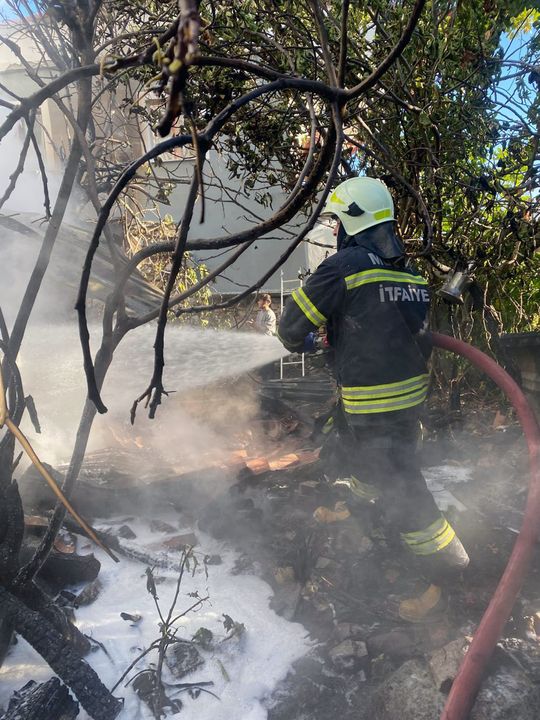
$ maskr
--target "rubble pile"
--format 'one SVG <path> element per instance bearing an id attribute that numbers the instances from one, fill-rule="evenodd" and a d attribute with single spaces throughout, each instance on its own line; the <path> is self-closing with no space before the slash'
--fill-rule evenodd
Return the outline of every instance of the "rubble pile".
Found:
<path id="1" fill-rule="evenodd" d="M 198 467 L 155 466 L 153 474 L 136 475 L 133 453 L 117 448 L 87 456 L 75 500 L 96 523 L 102 538 L 119 554 L 152 569 L 152 582 L 161 582 L 156 569 L 179 570 L 181 553 L 198 546 L 198 530 L 239 551 L 234 573 L 259 575 L 273 588 L 271 607 L 286 620 L 303 624 L 314 644 L 267 702 L 269 720 L 314 720 L 338 716 L 359 720 L 434 720 L 438 718 L 472 633 L 496 585 L 511 548 L 525 497 L 526 473 L 519 430 L 511 423 L 484 428 L 475 434 L 463 428 L 461 436 L 426 444 L 426 463 L 445 467 L 434 476 L 448 476 L 443 486 L 452 504 L 446 511 L 470 551 L 471 571 L 446 591 L 444 606 L 422 623 L 406 623 L 396 614 L 399 598 L 418 595 L 426 588 L 425 579 L 399 544 L 380 525 L 376 502 L 354 500 L 346 483 L 329 478 L 310 437 L 311 427 L 289 413 L 276 416 L 274 411 L 261 420 L 258 436 L 265 435 L 263 448 L 249 435 L 227 454 L 200 456 Z M 471 716 L 473 720 L 533 720 L 540 700 L 540 579 L 538 562 L 532 569 Z M 100 564 L 77 527 L 67 522 L 38 578 L 39 586 L 74 619 L 78 609 L 94 603 L 101 593 Z M 194 690 L 205 683 L 189 683 L 205 662 L 204 652 L 213 647 L 212 633 L 203 627 L 197 640 L 180 638 L 168 647 L 163 662 L 179 688 Z M 26 534 L 24 553 L 30 555 L 46 528 L 51 499 L 34 491 L 37 486 L 30 470 L 21 482 L 26 507 L 33 508 L 25 520 Z M 56 684 L 24 686 L 5 711 L 4 720 L 20 717 L 19 706 L 43 695 L 64 702 Z M 139 674 L 132 689 L 152 708 L 152 674 Z M 153 539 L 141 545 L 137 534 L 142 506 Z M 207 572 L 223 563 L 217 552 L 197 559 Z M 129 608 L 121 608 L 121 616 L 134 629 L 143 618 Z M 63 715 L 51 711 L 49 719 L 77 717 L 68 701 Z M 85 639 L 85 651 L 101 652 L 98 639 Z M 177 521 L 160 517 L 159 507 L 176 513 Z M 168 710 L 181 713 L 182 702 L 177 698 Z M 466 462 L 468 482 L 458 471 Z M 60 480 L 63 468 L 53 469 Z M 69 589 L 83 585 L 76 594 Z"/>

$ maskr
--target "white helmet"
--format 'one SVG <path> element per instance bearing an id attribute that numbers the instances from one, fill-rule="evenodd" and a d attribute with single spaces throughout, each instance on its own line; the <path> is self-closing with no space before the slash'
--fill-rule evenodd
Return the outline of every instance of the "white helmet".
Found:
<path id="1" fill-rule="evenodd" d="M 347 180 L 338 185 L 328 198 L 320 216 L 335 215 L 341 222 L 347 235 L 353 236 L 375 225 L 394 220 L 394 204 L 390 193 L 387 187 L 382 181 L 369 177 L 356 177 Z"/>

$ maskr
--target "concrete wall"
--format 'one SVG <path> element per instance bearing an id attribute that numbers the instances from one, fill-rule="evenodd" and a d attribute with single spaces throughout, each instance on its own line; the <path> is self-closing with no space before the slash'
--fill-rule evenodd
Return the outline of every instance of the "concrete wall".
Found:
<path id="1" fill-rule="evenodd" d="M 270 207 L 264 207 L 257 201 L 256 192 L 264 188 L 256 184 L 251 192 L 241 192 L 241 181 L 231 178 L 226 166 L 226 158 L 214 150 L 209 153 L 209 160 L 205 174 L 206 194 L 205 223 L 199 224 L 200 211 L 197 205 L 189 239 L 211 239 L 242 231 L 269 217 L 285 202 L 287 195 L 279 188 L 271 188 L 272 203 Z M 279 258 L 286 250 L 305 223 L 306 217 L 302 216 L 282 229 L 259 239 L 212 286 L 215 293 L 235 294 L 255 283 Z M 327 227 L 319 226 L 309 235 L 316 243 L 326 244 L 325 248 L 304 242 L 297 248 L 282 267 L 284 280 L 293 280 L 301 273 L 312 272 L 333 249 L 333 234 Z M 155 169 L 163 174 L 167 171 L 177 182 L 170 196 L 170 205 L 161 205 L 162 214 L 170 213 L 176 221 L 181 219 L 188 191 L 188 183 L 193 171 L 193 161 L 187 158 L 179 161 L 169 160 L 164 163 L 165 169 Z M 224 262 L 236 248 L 225 251 L 196 252 L 195 256 L 211 270 Z M 277 270 L 262 287 L 265 292 L 279 293 L 281 285 L 281 271 Z M 237 198 L 239 204 L 234 204 L 231 198 Z M 291 290 L 295 285 L 288 285 Z"/>
<path id="2" fill-rule="evenodd" d="M 206 197 L 206 219 L 202 225 L 198 222 L 199 210 L 195 214 L 190 237 L 207 239 L 235 233 L 270 217 L 285 202 L 287 195 L 279 187 L 267 188 L 256 182 L 251 191 L 243 192 L 241 180 L 230 176 L 224 156 L 214 150 L 209 154 L 205 177 Z M 299 217 L 283 229 L 257 240 L 230 269 L 211 286 L 215 293 L 235 294 L 255 283 L 283 254 L 305 222 L 305 217 Z M 150 129 L 139 123 L 138 116 L 127 114 L 123 108 L 121 95 L 112 96 L 105 93 L 96 110 L 98 124 L 107 125 L 102 134 L 113 136 L 113 141 L 105 145 L 101 152 L 109 153 L 118 163 L 128 162 L 158 140 Z M 53 202 L 62 172 L 62 159 L 68 152 L 72 130 L 53 101 L 49 100 L 42 105 L 36 126 L 36 135 L 44 156 L 51 182 L 51 198 Z M 172 181 L 174 188 L 167 203 L 159 206 L 162 215 L 170 213 L 176 221 L 181 219 L 193 167 L 192 154 L 187 150 L 163 157 L 161 163 L 153 163 L 152 170 L 158 176 Z M 34 152 L 30 148 L 26 169 L 13 196 L 6 205 L 5 211 L 42 212 L 42 188 Z M 38 88 L 6 45 L 0 47 L 0 80 L 10 89 L 23 97 L 32 93 Z M 327 249 L 303 242 L 282 267 L 284 280 L 290 280 L 315 269 L 328 253 Z M 2 145 L 3 162 L 0 171 L 0 189 L 6 185 L 10 174 L 16 165 L 25 135 L 25 126 L 22 122 Z M 37 48 L 24 36 L 18 38 L 16 28 L 3 26 L 0 31 L 19 41 L 27 59 L 37 67 L 42 78 L 48 80 L 55 72 L 42 63 Z M 194 256 L 212 269 L 223 262 L 233 250 L 198 253 Z M 281 272 L 277 271 L 263 286 L 262 290 L 275 293 L 280 291 Z M 324 228 L 313 232 L 317 242 L 332 244 L 332 235 Z M 262 192 L 269 192 L 271 204 L 266 208 L 255 196 Z M 146 198 L 135 191 L 135 200 L 144 205 Z M 8 110 L 0 107 L 0 120 L 7 114 Z M 79 221 L 88 213 L 77 210 Z M 11 99 L 0 91 L 0 97 Z M 86 210 L 94 217 L 92 208 Z M 69 102 L 76 102 L 73 95 Z M 145 168 L 139 174 L 144 177 Z"/>

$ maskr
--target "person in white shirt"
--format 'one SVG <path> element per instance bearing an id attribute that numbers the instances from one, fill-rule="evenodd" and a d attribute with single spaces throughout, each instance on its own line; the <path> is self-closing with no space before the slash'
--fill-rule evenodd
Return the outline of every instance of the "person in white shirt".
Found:
<path id="1" fill-rule="evenodd" d="M 259 333 L 270 336 L 276 334 L 276 316 L 271 307 L 272 297 L 268 294 L 263 294 L 258 300 L 257 302 L 259 309 L 255 318 L 253 325 L 254 330 Z"/>

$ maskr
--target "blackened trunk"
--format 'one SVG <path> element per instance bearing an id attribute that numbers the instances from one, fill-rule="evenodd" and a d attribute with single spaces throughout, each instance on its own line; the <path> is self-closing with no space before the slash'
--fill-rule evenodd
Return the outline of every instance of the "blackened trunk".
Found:
<path id="1" fill-rule="evenodd" d="M 21 690 L 17 691 L 11 699 L 7 710 L 0 720 L 75 720 L 79 713 L 79 704 L 73 700 L 66 687 L 56 678 L 52 678 L 46 682 L 39 684 L 34 681 L 28 682 Z"/>
<path id="2" fill-rule="evenodd" d="M 100 680 L 96 673 L 70 645 L 43 615 L 30 609 L 4 588 L 0 587 L 0 612 L 12 623 L 15 630 L 37 651 L 50 667 L 70 689 L 93 720 L 114 720 L 122 709 L 122 701 L 114 698 Z"/>

